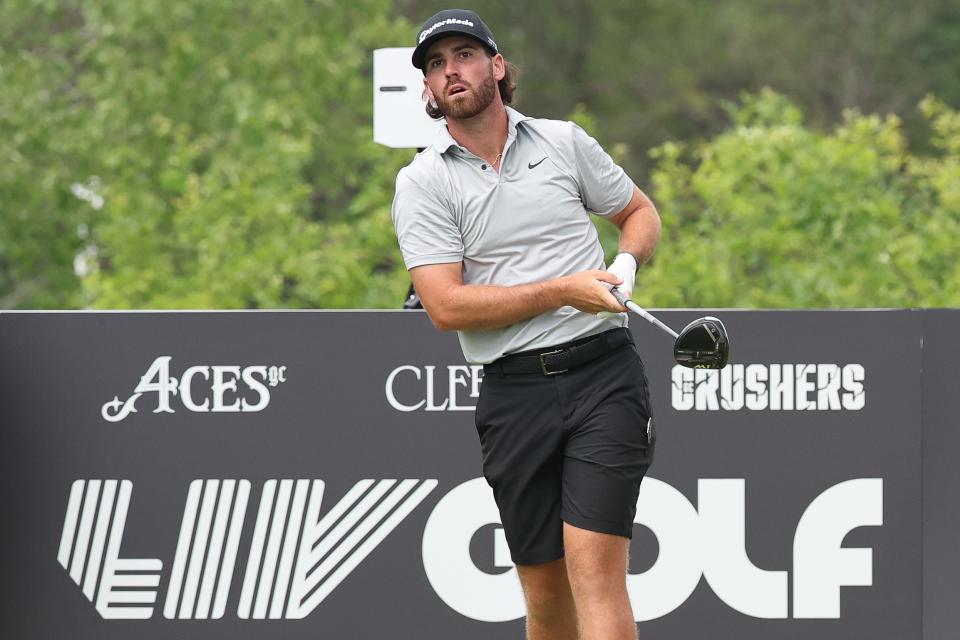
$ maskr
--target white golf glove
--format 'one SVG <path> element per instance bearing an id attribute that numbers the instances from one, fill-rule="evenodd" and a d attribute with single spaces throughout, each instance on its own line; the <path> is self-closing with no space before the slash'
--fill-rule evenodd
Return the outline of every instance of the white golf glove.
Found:
<path id="1" fill-rule="evenodd" d="M 628 297 L 631 297 L 635 282 L 637 267 L 638 267 L 636 259 L 632 254 L 626 252 L 622 252 L 617 255 L 607 271 L 615 275 L 624 282 L 616 287 Z"/>
<path id="2" fill-rule="evenodd" d="M 627 298 L 630 298 L 635 284 L 636 273 L 638 265 L 636 259 L 632 254 L 625 252 L 620 252 L 615 258 L 607 270 L 622 280 L 622 284 L 617 285 L 618 290 L 625 294 Z M 600 312 L 597 317 L 604 318 L 617 315 L 609 312 Z M 613 289 L 613 285 L 605 284 L 609 289 Z"/>

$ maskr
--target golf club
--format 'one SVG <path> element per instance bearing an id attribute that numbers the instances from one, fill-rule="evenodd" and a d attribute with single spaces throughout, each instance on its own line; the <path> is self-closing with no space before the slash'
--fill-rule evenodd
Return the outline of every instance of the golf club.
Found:
<path id="1" fill-rule="evenodd" d="M 628 298 L 615 287 L 610 291 L 623 306 L 647 320 L 675 338 L 674 357 L 677 363 L 690 368 L 721 369 L 727 364 L 729 356 L 729 338 L 723 323 L 717 318 L 710 316 L 699 318 L 688 324 L 679 334 Z"/>

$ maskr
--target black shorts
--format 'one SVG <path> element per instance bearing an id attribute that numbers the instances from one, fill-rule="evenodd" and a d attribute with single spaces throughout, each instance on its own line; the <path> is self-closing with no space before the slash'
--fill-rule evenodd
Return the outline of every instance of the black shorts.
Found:
<path id="1" fill-rule="evenodd" d="M 631 538 L 640 484 L 652 461 L 655 441 L 651 416 L 648 386 L 643 364 L 631 340 L 592 360 L 558 375 L 535 373 L 510 374 L 494 371 L 495 366 L 487 365 L 476 412 L 476 423 L 482 451 L 484 477 L 492 488 L 512 558 L 516 564 L 535 564 L 563 558 L 562 522 L 581 528 Z"/>

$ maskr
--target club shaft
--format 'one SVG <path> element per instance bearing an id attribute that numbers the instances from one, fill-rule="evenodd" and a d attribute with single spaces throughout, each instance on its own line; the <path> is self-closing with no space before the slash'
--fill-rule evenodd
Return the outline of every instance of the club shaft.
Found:
<path id="1" fill-rule="evenodd" d="M 666 332 L 671 335 L 674 339 L 678 339 L 678 334 L 651 314 L 628 298 L 623 293 L 614 287 L 611 292 L 618 301 L 631 311 L 635 313 Z"/>
<path id="2" fill-rule="evenodd" d="M 635 303 L 629 300 L 624 304 L 630 311 L 634 312 L 671 335 L 674 339 L 678 338 L 678 334 L 654 316 Z"/>

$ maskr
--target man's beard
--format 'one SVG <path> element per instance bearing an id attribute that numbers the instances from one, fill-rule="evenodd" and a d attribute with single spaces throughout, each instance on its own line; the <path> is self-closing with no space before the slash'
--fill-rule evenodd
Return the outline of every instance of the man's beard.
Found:
<path id="1" fill-rule="evenodd" d="M 473 91 L 462 97 L 452 96 L 445 96 L 437 100 L 439 110 L 446 116 L 458 119 L 469 119 L 484 111 L 493 101 L 496 95 L 497 85 L 494 75 L 490 73 Z"/>

